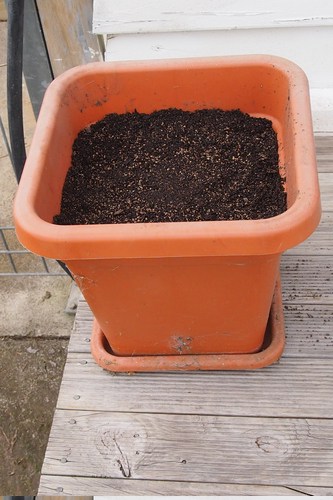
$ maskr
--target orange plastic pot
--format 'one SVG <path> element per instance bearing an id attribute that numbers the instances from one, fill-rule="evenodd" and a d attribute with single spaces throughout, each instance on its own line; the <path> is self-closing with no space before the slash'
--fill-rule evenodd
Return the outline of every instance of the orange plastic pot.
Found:
<path id="1" fill-rule="evenodd" d="M 306 239 L 314 230 L 320 220 L 320 202 L 307 80 L 302 70 L 287 60 L 269 56 L 238 56 L 200 59 L 90 64 L 70 70 L 55 80 L 47 90 L 28 158 L 15 201 L 15 223 L 18 236 L 23 245 L 35 253 L 64 261 L 72 272 L 114 354 L 119 356 L 180 355 L 223 353 L 253 353 L 261 349 L 270 310 L 282 252 Z M 63 185 L 71 160 L 72 143 L 80 130 L 111 112 L 122 113 L 136 110 L 147 113 L 169 107 L 191 110 L 206 108 L 239 109 L 255 116 L 264 116 L 271 119 L 278 135 L 281 172 L 286 176 L 288 211 L 267 220 L 59 226 L 52 224 L 52 217 L 59 212 Z"/>

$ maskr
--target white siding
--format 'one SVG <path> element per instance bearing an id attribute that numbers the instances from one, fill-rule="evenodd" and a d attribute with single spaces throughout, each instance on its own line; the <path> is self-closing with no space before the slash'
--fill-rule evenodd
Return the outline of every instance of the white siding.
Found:
<path id="1" fill-rule="evenodd" d="M 140 33 L 176 31 L 186 31 L 232 29 L 272 28 L 299 26 L 320 26 L 333 24 L 333 3 L 328 0 L 250 0 L 190 0 L 95 0 L 93 29 L 95 33 L 113 34 L 128 33 Z"/>

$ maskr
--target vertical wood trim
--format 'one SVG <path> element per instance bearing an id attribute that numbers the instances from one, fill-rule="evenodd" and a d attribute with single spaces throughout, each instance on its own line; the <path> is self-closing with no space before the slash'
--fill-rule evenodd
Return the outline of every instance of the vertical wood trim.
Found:
<path id="1" fill-rule="evenodd" d="M 5 21 L 7 21 L 7 9 L 4 0 L 0 0 L 0 22 Z M 0 500 L 1 500 L 2 497 L 0 497 Z"/>
<path id="2" fill-rule="evenodd" d="M 103 60 L 101 43 L 99 37 L 91 33 L 92 27 L 92 22 L 93 4 L 92 0 L 77 0 L 73 2 L 69 0 L 37 0 L 37 4 L 40 18 L 52 68 L 55 77 L 62 73 L 68 69 L 79 65 Z"/>

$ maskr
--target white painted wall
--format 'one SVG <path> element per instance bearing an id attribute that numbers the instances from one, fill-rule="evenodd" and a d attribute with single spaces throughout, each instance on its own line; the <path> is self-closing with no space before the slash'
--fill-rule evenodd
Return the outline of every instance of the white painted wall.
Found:
<path id="1" fill-rule="evenodd" d="M 332 25 L 333 19 L 333 3 L 329 0 L 171 0 L 94 0 L 94 9 L 93 30 L 97 33 L 115 34 L 128 33 L 143 33 L 177 31 L 196 31 L 234 29 L 271 28 L 288 27 L 301 25 L 312 26 Z"/>

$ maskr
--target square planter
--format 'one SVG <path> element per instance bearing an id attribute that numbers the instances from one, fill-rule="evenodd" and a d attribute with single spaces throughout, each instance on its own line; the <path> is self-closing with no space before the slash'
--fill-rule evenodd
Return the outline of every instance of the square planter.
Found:
<path id="1" fill-rule="evenodd" d="M 47 90 L 28 158 L 16 197 L 14 213 L 17 234 L 22 244 L 37 254 L 65 261 L 81 289 L 114 355 L 119 356 L 181 356 L 254 353 L 261 350 L 279 270 L 280 255 L 285 250 L 300 243 L 312 233 L 320 220 L 320 201 L 307 79 L 302 70 L 287 60 L 270 56 L 238 56 L 200 59 L 90 64 L 70 70 L 55 80 Z M 71 161 L 72 144 L 80 130 L 110 113 L 137 111 L 147 113 L 172 107 L 191 110 L 206 108 L 238 109 L 251 115 L 270 118 L 278 135 L 280 167 L 286 182 L 288 210 L 274 218 L 249 221 L 220 221 L 59 226 L 52 224 L 53 215 L 59 213 L 63 183 Z"/>

